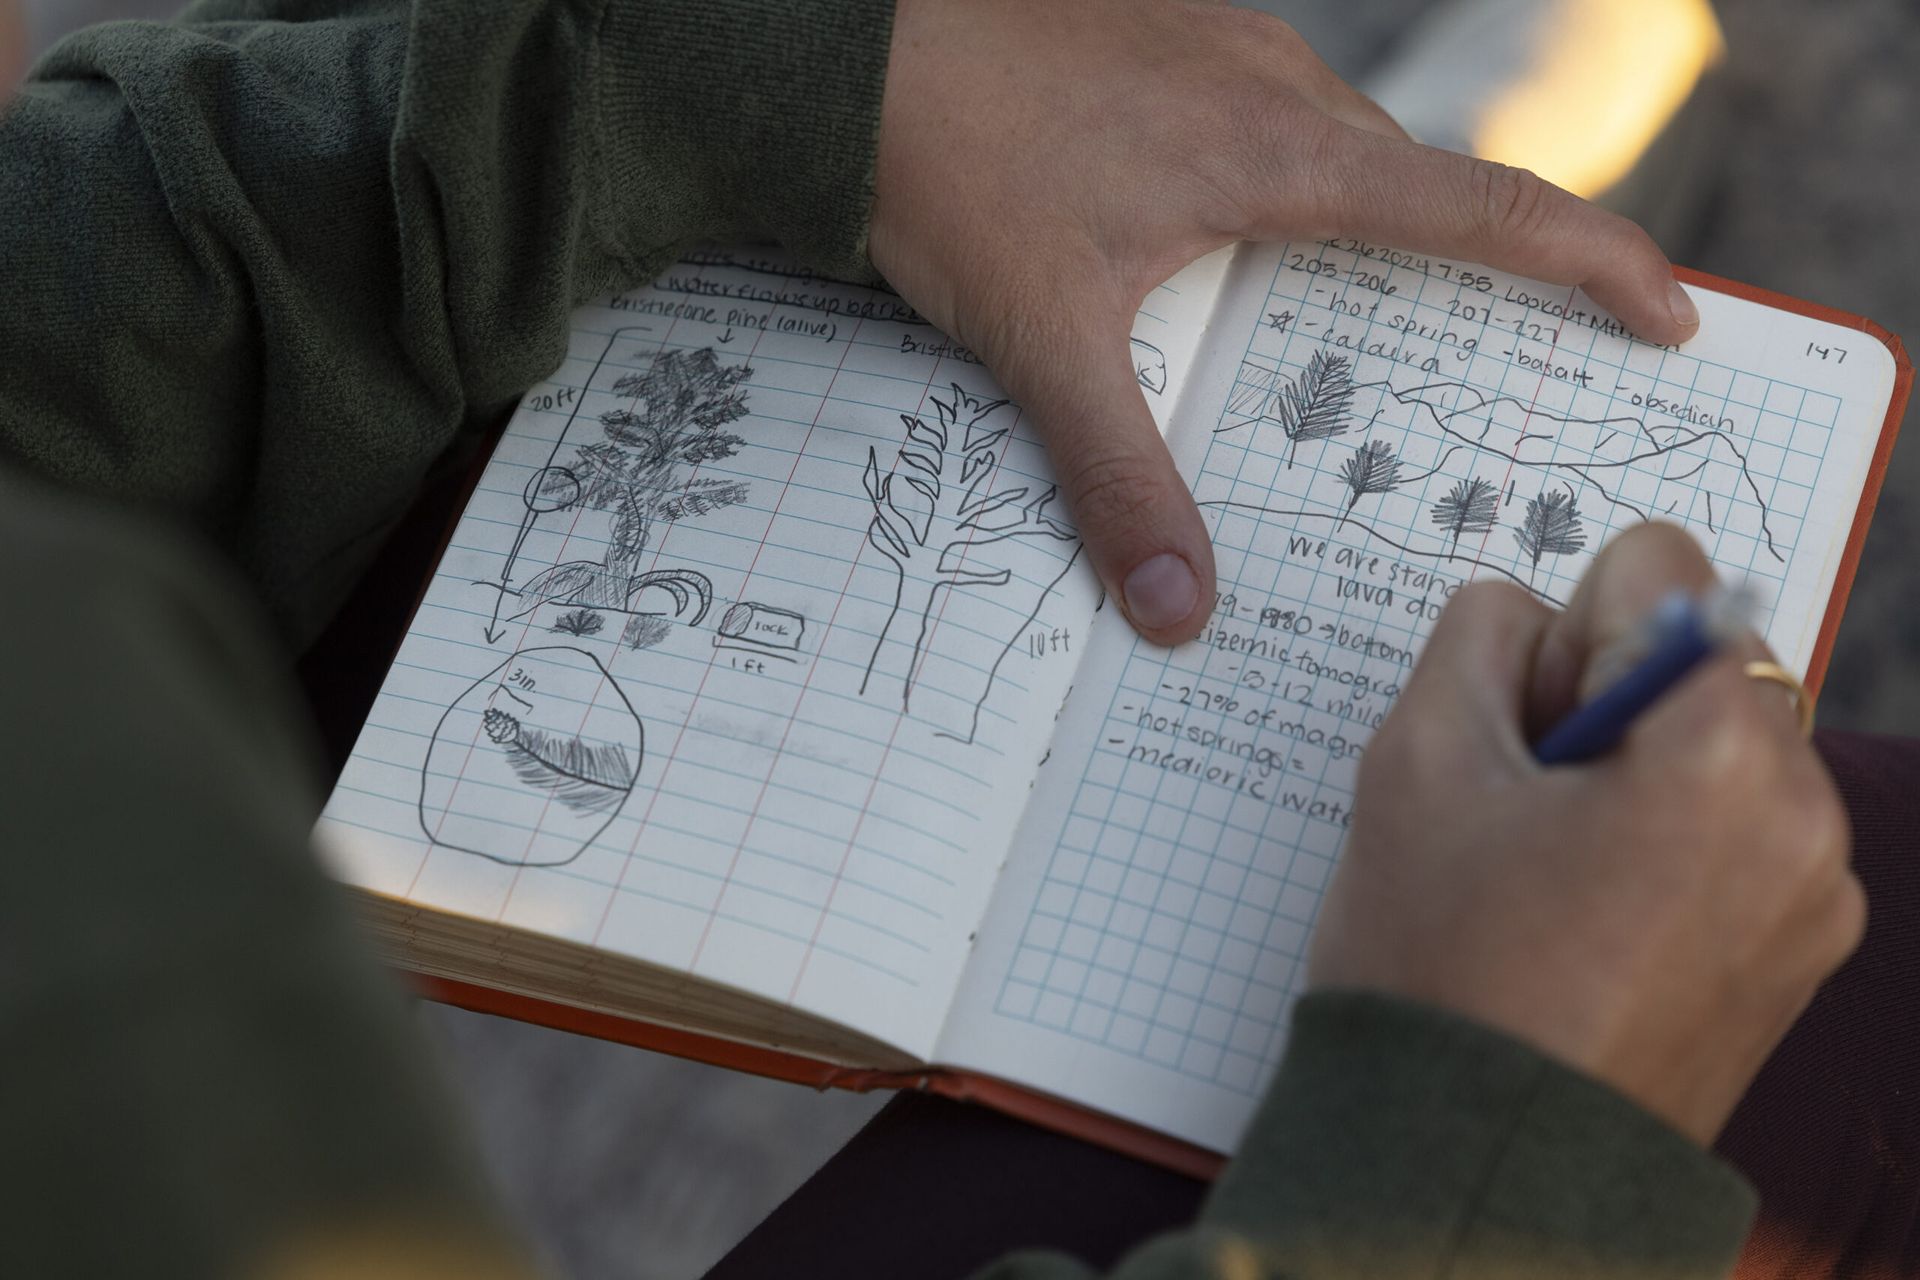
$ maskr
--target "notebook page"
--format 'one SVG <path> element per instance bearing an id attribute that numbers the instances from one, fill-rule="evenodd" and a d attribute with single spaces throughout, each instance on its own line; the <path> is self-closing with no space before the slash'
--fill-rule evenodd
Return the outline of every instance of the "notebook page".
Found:
<path id="1" fill-rule="evenodd" d="M 1632 342 L 1582 295 L 1472 267 L 1346 242 L 1246 249 L 1231 273 L 1208 352 L 1176 414 L 1171 441 L 1216 539 L 1221 597 L 1205 636 L 1173 652 L 1134 641 L 1117 620 L 1100 619 L 939 1049 L 941 1061 L 1004 1076 L 1223 1151 L 1235 1142 L 1277 1063 L 1317 906 L 1350 820 L 1357 765 L 1445 600 L 1470 578 L 1502 577 L 1561 603 L 1608 534 L 1650 515 L 1685 523 L 1727 575 L 1751 581 L 1764 601 L 1764 628 L 1785 662 L 1802 669 L 1811 654 L 1886 411 L 1894 370 L 1888 352 L 1869 336 L 1697 289 L 1703 330 L 1683 351 Z"/>
<path id="2" fill-rule="evenodd" d="M 714 251 L 695 254 L 654 284 L 578 312 L 564 369 L 528 396 L 485 471 L 320 824 L 319 840 L 343 879 L 372 891 L 648 960 L 818 1013 L 925 1057 L 1012 829 L 1093 615 L 1098 591 L 1033 434 L 972 354 L 927 326 L 891 293 L 819 280 L 772 256 Z M 1193 345 L 1178 320 L 1204 305 L 1205 280 L 1154 295 L 1152 376 L 1176 393 Z"/>
<path id="3" fill-rule="evenodd" d="M 1163 435 L 1167 432 L 1173 411 L 1185 390 L 1188 376 L 1205 338 L 1235 251 L 1231 245 L 1197 260 L 1154 289 L 1135 317 L 1130 336 L 1130 348 L 1143 397 Z"/>

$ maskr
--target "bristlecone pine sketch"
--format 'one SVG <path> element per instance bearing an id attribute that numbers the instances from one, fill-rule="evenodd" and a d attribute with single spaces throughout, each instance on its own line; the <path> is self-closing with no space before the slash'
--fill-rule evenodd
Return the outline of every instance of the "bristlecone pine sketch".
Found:
<path id="1" fill-rule="evenodd" d="M 1052 513 L 1058 487 L 1013 483 L 1001 488 L 999 464 L 1014 420 L 1005 400 L 983 401 L 953 383 L 950 398 L 932 397 L 933 416 L 901 415 L 907 436 L 886 472 L 871 447 L 861 482 L 873 509 L 866 539 L 894 571 L 894 599 L 870 656 L 861 688 L 899 697 L 902 709 L 931 724 L 936 734 L 972 743 L 998 666 L 1080 552 L 1076 531 Z M 979 636 L 1004 637 L 989 670 L 979 669 Z M 973 650 L 971 662 L 947 652 L 963 646 Z"/>
<path id="2" fill-rule="evenodd" d="M 1540 493 L 1528 502 L 1523 520 L 1514 530 L 1517 541 L 1536 569 L 1544 556 L 1569 554 L 1584 549 L 1586 540 L 1574 495 L 1571 491 L 1549 490 Z"/>
<path id="3" fill-rule="evenodd" d="M 1498 522 L 1498 487 L 1481 477 L 1456 482 L 1446 495 L 1433 504 L 1430 513 L 1432 523 L 1450 535 L 1455 544 L 1465 534 L 1483 534 L 1492 530 Z"/>
<path id="4" fill-rule="evenodd" d="M 1278 424 L 1289 440 L 1288 467 L 1292 467 L 1299 445 L 1308 441 L 1333 438 L 1345 433 L 1350 425 L 1349 414 L 1355 392 L 1351 359 L 1344 355 L 1329 356 L 1324 350 L 1315 350 L 1306 369 L 1295 379 L 1283 382 L 1279 370 L 1257 370 L 1229 401 L 1229 416 L 1244 419 L 1221 430 L 1262 421 Z"/>
<path id="5" fill-rule="evenodd" d="M 1351 494 L 1345 508 L 1351 511 L 1363 496 L 1391 492 L 1398 483 L 1400 462 L 1389 442 L 1382 440 L 1367 440 L 1343 463 L 1340 473 Z"/>
<path id="6" fill-rule="evenodd" d="M 663 587 L 674 601 L 675 618 L 694 607 L 696 625 L 711 602 L 711 587 L 702 574 L 676 570 L 640 571 L 657 525 L 703 517 L 748 499 L 748 486 L 742 481 L 695 474 L 700 466 L 736 455 L 746 442 L 723 427 L 749 413 L 742 385 L 753 373 L 747 365 L 721 365 L 710 348 L 691 351 L 661 351 L 644 371 L 627 375 L 614 384 L 614 393 L 632 398 L 633 407 L 609 411 L 599 419 L 606 439 L 578 448 L 568 470 L 579 482 L 579 504 L 614 515 L 610 536 L 601 562 L 574 561 L 552 567 L 525 585 L 517 613 L 547 602 L 638 613 L 630 601 L 647 587 Z"/>

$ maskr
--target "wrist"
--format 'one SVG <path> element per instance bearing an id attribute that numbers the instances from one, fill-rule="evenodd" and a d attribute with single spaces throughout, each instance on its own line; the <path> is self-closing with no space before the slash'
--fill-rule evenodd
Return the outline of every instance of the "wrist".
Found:
<path id="1" fill-rule="evenodd" d="M 1450 1273 L 1483 1275 L 1582 1273 L 1720 1275 L 1730 1268 L 1752 1219 L 1756 1197 L 1733 1169 L 1607 1085 L 1554 1061 L 1512 1037 L 1430 1006 L 1376 993 L 1317 990 L 1296 1005 L 1290 1041 L 1271 1093 L 1206 1208 L 1205 1220 L 1267 1243 L 1301 1273 L 1400 1275 Z"/>

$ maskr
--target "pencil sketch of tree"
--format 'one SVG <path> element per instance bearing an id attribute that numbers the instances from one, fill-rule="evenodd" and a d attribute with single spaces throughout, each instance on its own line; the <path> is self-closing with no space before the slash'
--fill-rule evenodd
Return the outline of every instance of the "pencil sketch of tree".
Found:
<path id="1" fill-rule="evenodd" d="M 872 508 L 866 541 L 888 562 L 894 577 L 893 602 L 872 650 L 860 688 L 896 688 L 902 709 L 931 722 L 939 735 L 971 743 L 1000 662 L 1079 555 L 1077 532 L 1051 512 L 1058 488 L 1014 484 L 998 488 L 1000 459 L 1013 422 L 1005 400 L 982 400 L 953 383 L 950 398 L 932 397 L 933 416 L 900 415 L 907 435 L 885 473 L 871 447 L 861 481 Z M 976 651 L 971 662 L 942 651 L 982 634 L 1007 637 L 990 668 L 982 673 Z M 953 638 L 947 645 L 935 644 L 935 631 Z M 913 634 L 896 634 L 903 618 Z"/>
<path id="2" fill-rule="evenodd" d="M 1572 491 L 1550 490 L 1541 492 L 1528 502 L 1522 523 L 1514 528 L 1516 540 L 1535 568 L 1545 555 L 1564 555 L 1579 551 L 1585 547 L 1585 533 Z"/>
<path id="3" fill-rule="evenodd" d="M 1340 473 L 1350 492 L 1347 509 L 1352 510 L 1362 497 L 1372 494 L 1383 494 L 1392 491 L 1398 483 L 1400 462 L 1388 441 L 1368 440 L 1358 447 L 1342 466 Z"/>
<path id="4" fill-rule="evenodd" d="M 1481 534 L 1491 531 L 1498 522 L 1498 487 L 1482 478 L 1475 477 L 1469 480 L 1457 481 L 1445 496 L 1433 504 L 1430 513 L 1432 522 L 1450 535 L 1456 544 L 1464 534 Z"/>
<path id="5" fill-rule="evenodd" d="M 749 488 L 741 481 L 696 475 L 699 466 L 736 455 L 746 442 L 723 428 L 749 412 L 741 385 L 753 372 L 747 365 L 722 365 L 709 348 L 692 351 L 663 351 L 643 370 L 616 381 L 613 392 L 632 399 L 632 407 L 608 411 L 600 420 L 605 439 L 578 448 L 566 471 L 578 487 L 577 503 L 614 516 L 607 546 L 600 562 L 576 561 L 554 566 L 533 578 L 521 592 L 516 614 L 552 601 L 596 609 L 631 611 L 629 600 L 645 587 L 660 586 L 672 593 L 677 618 L 699 597 L 696 624 L 711 602 L 711 588 L 704 576 L 690 571 L 641 572 L 640 566 L 658 525 L 700 518 L 746 500 Z"/>
<path id="6" fill-rule="evenodd" d="M 1306 369 L 1294 380 L 1284 381 L 1279 370 L 1258 370 L 1243 378 L 1244 384 L 1229 401 L 1228 416 L 1243 419 L 1216 430 L 1227 430 L 1262 421 L 1274 422 L 1289 438 L 1288 464 L 1291 468 L 1300 443 L 1339 436 L 1347 431 L 1355 389 L 1351 360 L 1345 355 L 1330 356 L 1323 350 L 1315 350 Z"/>

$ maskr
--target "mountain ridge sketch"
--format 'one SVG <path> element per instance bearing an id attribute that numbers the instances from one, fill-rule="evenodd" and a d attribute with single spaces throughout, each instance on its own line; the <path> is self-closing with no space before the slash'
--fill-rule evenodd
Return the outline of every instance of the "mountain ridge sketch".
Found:
<path id="1" fill-rule="evenodd" d="M 1786 562 L 1773 530 L 1772 510 L 1729 419 L 1713 419 L 1688 405 L 1688 417 L 1663 417 L 1639 406 L 1589 417 L 1445 377 L 1365 378 L 1336 363 L 1347 359 L 1315 350 L 1305 371 L 1250 355 L 1244 361 L 1215 433 L 1264 452 L 1289 471 L 1313 457 L 1303 446 L 1319 439 L 1325 451 L 1313 465 L 1329 479 L 1311 479 L 1304 494 L 1274 494 L 1271 502 L 1202 498 L 1200 506 L 1297 519 L 1324 517 L 1398 553 L 1498 572 L 1552 603 L 1558 599 L 1532 581 L 1544 558 L 1595 550 L 1614 520 L 1670 519 L 1714 535 L 1731 528 L 1757 540 L 1756 554 Z M 1425 513 L 1401 523 L 1367 516 L 1360 499 L 1397 492 L 1416 497 Z M 1516 540 L 1503 548 L 1486 540 L 1500 526 L 1512 530 Z M 1604 527 L 1589 537 L 1582 523 L 1598 511 Z M 1367 442 L 1335 453 L 1332 448 L 1364 432 Z M 1429 475 L 1450 488 L 1418 490 Z M 1524 500 L 1535 524 L 1530 530 L 1519 502 Z M 1381 431 L 1399 442 L 1391 449 Z M 1557 528 L 1571 514 L 1571 529 Z"/>
<path id="2" fill-rule="evenodd" d="M 1310 480 L 1306 495 L 1274 494 L 1271 502 L 1201 498 L 1200 507 L 1295 519 L 1325 518 L 1399 554 L 1496 572 L 1553 604 L 1563 601 L 1533 580 L 1543 558 L 1595 550 L 1603 537 L 1587 537 L 1580 523 L 1594 507 L 1636 520 L 1665 518 L 1717 533 L 1736 521 L 1759 541 L 1759 553 L 1785 563 L 1770 526 L 1771 509 L 1733 432 L 1721 423 L 1660 419 L 1643 409 L 1588 418 L 1452 379 L 1425 375 L 1405 386 L 1391 378 L 1357 378 L 1336 363 L 1347 359 L 1315 350 L 1305 371 L 1246 357 L 1215 433 L 1263 450 L 1290 470 L 1307 458 L 1301 447 L 1317 439 L 1328 449 L 1359 433 L 1370 437 L 1361 447 L 1323 455 L 1316 465 L 1331 481 Z M 1393 528 L 1355 507 L 1366 495 L 1409 492 L 1430 475 L 1452 487 L 1423 496 L 1425 514 Z M 1528 531 L 1522 498 L 1537 524 L 1577 513 L 1571 533 L 1544 526 Z M 1506 550 L 1486 540 L 1500 526 L 1515 534 Z M 1374 435 L 1405 432 L 1396 452 Z M 1311 435 L 1295 435 L 1303 422 Z"/>
<path id="3" fill-rule="evenodd" d="M 1768 555 L 1785 564 L 1769 526 L 1770 507 L 1748 465 L 1747 456 L 1728 429 L 1678 421 L 1651 423 L 1640 413 L 1615 413 L 1598 419 L 1566 414 L 1457 381 L 1431 381 L 1402 391 L 1386 380 L 1355 383 L 1356 391 L 1378 389 L 1396 404 L 1426 418 L 1447 438 L 1482 454 L 1502 458 L 1516 466 L 1577 477 L 1609 503 L 1632 512 L 1640 521 L 1665 516 L 1687 522 L 1695 517 L 1663 502 L 1662 487 L 1688 481 L 1713 464 L 1737 471 L 1734 504 L 1749 503 Z M 1713 491 L 1722 486 L 1686 485 L 1683 494 L 1710 504 Z M 1729 508 L 1714 511 L 1709 504 L 1701 519 L 1716 533 Z M 1650 496 L 1628 492 L 1632 480 L 1650 478 L 1656 491 Z M 1443 402 L 1449 392 L 1472 401 L 1450 406 Z M 1654 478 L 1646 468 L 1658 462 L 1661 474 Z M 1384 406 L 1373 415 L 1376 422 L 1387 411 Z"/>

